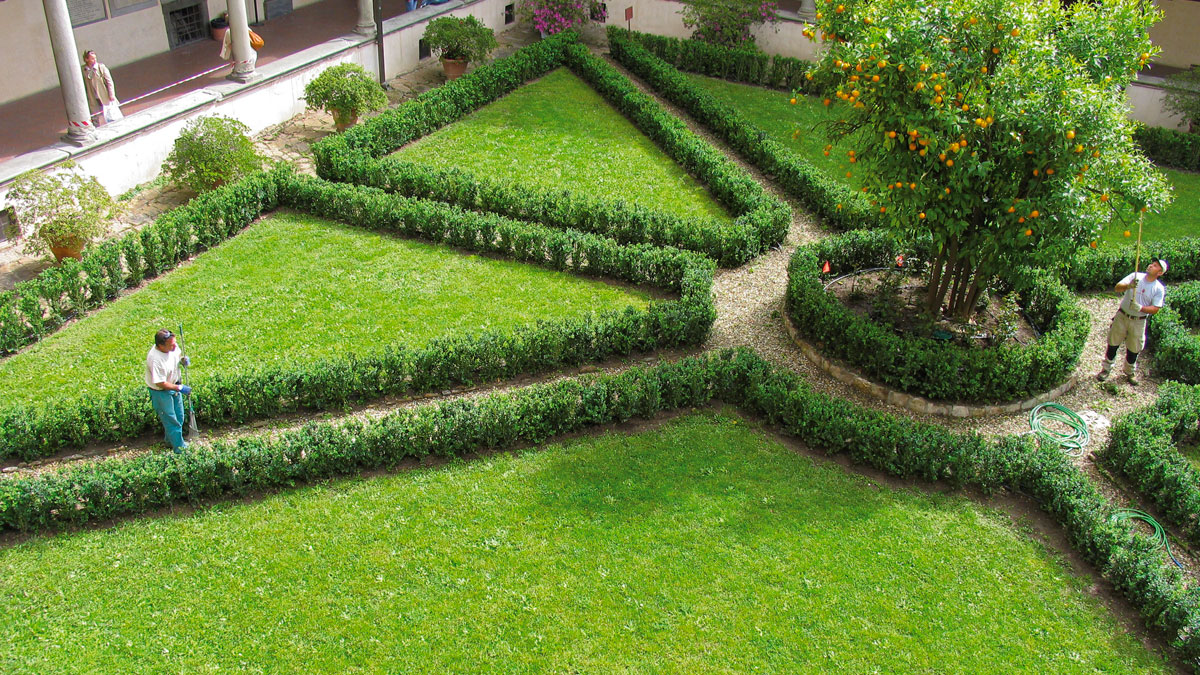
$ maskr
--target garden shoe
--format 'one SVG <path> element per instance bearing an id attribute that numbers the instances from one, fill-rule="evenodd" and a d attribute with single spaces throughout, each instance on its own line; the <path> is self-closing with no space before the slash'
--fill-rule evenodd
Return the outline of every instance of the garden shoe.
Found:
<path id="1" fill-rule="evenodd" d="M 1102 369 L 1094 376 L 1097 382 L 1104 382 L 1108 377 L 1110 373 L 1109 369 Z"/>
<path id="2" fill-rule="evenodd" d="M 1129 385 L 1137 387 L 1140 383 L 1140 380 L 1136 374 L 1137 373 L 1129 373 L 1125 376 Z"/>

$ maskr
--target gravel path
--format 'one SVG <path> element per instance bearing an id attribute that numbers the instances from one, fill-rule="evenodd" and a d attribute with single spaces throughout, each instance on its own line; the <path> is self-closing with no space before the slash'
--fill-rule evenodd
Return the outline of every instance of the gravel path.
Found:
<path id="1" fill-rule="evenodd" d="M 784 329 L 783 308 L 787 263 L 798 245 L 828 235 L 812 217 L 791 200 L 771 181 L 682 111 L 649 91 L 639 79 L 609 60 L 644 90 L 759 181 L 767 190 L 791 203 L 795 215 L 784 245 L 740 268 L 718 271 L 714 286 L 717 317 L 710 340 L 694 352 L 747 345 L 773 363 L 803 374 L 817 391 L 866 406 L 961 430 L 973 430 L 987 434 L 1021 433 L 1028 430 L 1027 413 L 991 417 L 963 419 L 917 415 L 863 394 L 824 373 L 803 356 Z M 1076 373 L 1083 375 L 1078 386 L 1058 401 L 1083 414 L 1093 415 L 1091 449 L 1102 447 L 1106 440 L 1109 419 L 1152 401 L 1160 381 L 1150 376 L 1137 389 L 1118 381 L 1102 389 L 1090 376 L 1096 368 L 1115 301 L 1111 295 L 1084 297 L 1082 301 L 1094 318 L 1091 334 Z M 330 420 L 350 416 L 377 416 L 431 399 L 481 395 L 598 370 L 618 372 L 634 363 L 677 357 L 689 352 L 676 352 L 637 359 L 617 360 L 597 366 L 488 386 L 446 391 L 410 399 L 386 399 L 348 413 L 299 414 L 205 433 L 204 440 L 276 432 L 315 420 Z M 259 135 L 258 145 L 272 158 L 296 162 L 305 171 L 311 171 L 309 144 L 330 131 L 333 124 L 317 113 L 307 113 Z M 57 470 L 68 464 L 131 456 L 162 447 L 156 438 L 146 437 L 127 444 L 90 447 L 19 467 L 4 476 L 23 475 Z M 417 94 L 439 83 L 439 74 L 428 66 L 393 81 L 393 103 Z M 1119 502 L 1123 493 L 1085 460 L 1086 467 Z M 532 36 L 515 33 L 507 37 L 503 50 L 508 53 L 529 41 Z M 603 33 L 587 36 L 595 53 L 603 55 Z"/>

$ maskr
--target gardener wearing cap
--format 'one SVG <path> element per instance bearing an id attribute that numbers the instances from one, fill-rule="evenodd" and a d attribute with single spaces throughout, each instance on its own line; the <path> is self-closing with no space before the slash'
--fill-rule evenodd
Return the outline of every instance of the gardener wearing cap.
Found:
<path id="1" fill-rule="evenodd" d="M 1145 343 L 1146 326 L 1148 317 L 1158 312 L 1164 303 L 1165 287 L 1157 280 L 1169 269 L 1166 259 L 1158 259 L 1150 262 L 1144 274 L 1131 273 L 1115 286 L 1115 291 L 1123 293 L 1118 310 L 1112 321 L 1108 336 L 1108 347 L 1097 380 L 1102 381 L 1108 377 L 1121 344 L 1126 345 L 1126 361 L 1124 373 L 1131 385 L 1137 385 L 1136 370 L 1136 361 Z"/>
<path id="2" fill-rule="evenodd" d="M 171 331 L 165 329 L 155 332 L 154 345 L 149 351 L 146 359 L 145 380 L 154 409 L 165 430 L 165 438 L 177 454 L 188 448 L 183 439 L 182 429 L 185 418 L 183 396 L 191 394 L 190 386 L 180 384 L 181 376 L 180 366 L 189 364 L 188 358 L 182 354 L 176 343 L 176 339 Z"/>

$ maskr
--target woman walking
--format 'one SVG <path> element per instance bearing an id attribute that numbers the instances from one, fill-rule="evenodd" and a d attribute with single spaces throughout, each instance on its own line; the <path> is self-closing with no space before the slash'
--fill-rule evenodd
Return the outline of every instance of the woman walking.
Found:
<path id="1" fill-rule="evenodd" d="M 95 106 L 102 111 L 103 122 L 98 121 L 97 124 L 112 122 L 122 119 L 123 115 L 120 110 L 111 73 L 107 67 L 99 62 L 94 51 L 90 50 L 84 52 L 84 75 L 88 97 Z"/>

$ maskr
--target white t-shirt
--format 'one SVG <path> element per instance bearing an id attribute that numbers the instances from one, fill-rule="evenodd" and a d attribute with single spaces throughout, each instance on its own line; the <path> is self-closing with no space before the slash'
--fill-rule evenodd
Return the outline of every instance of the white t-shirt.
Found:
<path id="1" fill-rule="evenodd" d="M 1157 280 L 1147 283 L 1144 273 L 1137 273 L 1138 282 L 1136 288 L 1131 288 L 1124 293 L 1120 305 L 1121 309 L 1129 314 L 1139 317 L 1150 316 L 1145 313 L 1135 312 L 1132 303 L 1136 295 L 1136 303 L 1141 306 L 1163 307 L 1165 297 L 1165 288 L 1162 283 Z M 1136 276 L 1132 273 L 1121 280 L 1120 284 L 1131 284 Z"/>
<path id="2" fill-rule="evenodd" d="M 152 346 L 146 358 L 145 378 L 147 386 L 152 389 L 161 390 L 157 383 L 162 382 L 175 383 L 181 380 L 180 363 L 182 353 L 178 346 L 170 352 L 165 353 Z"/>

